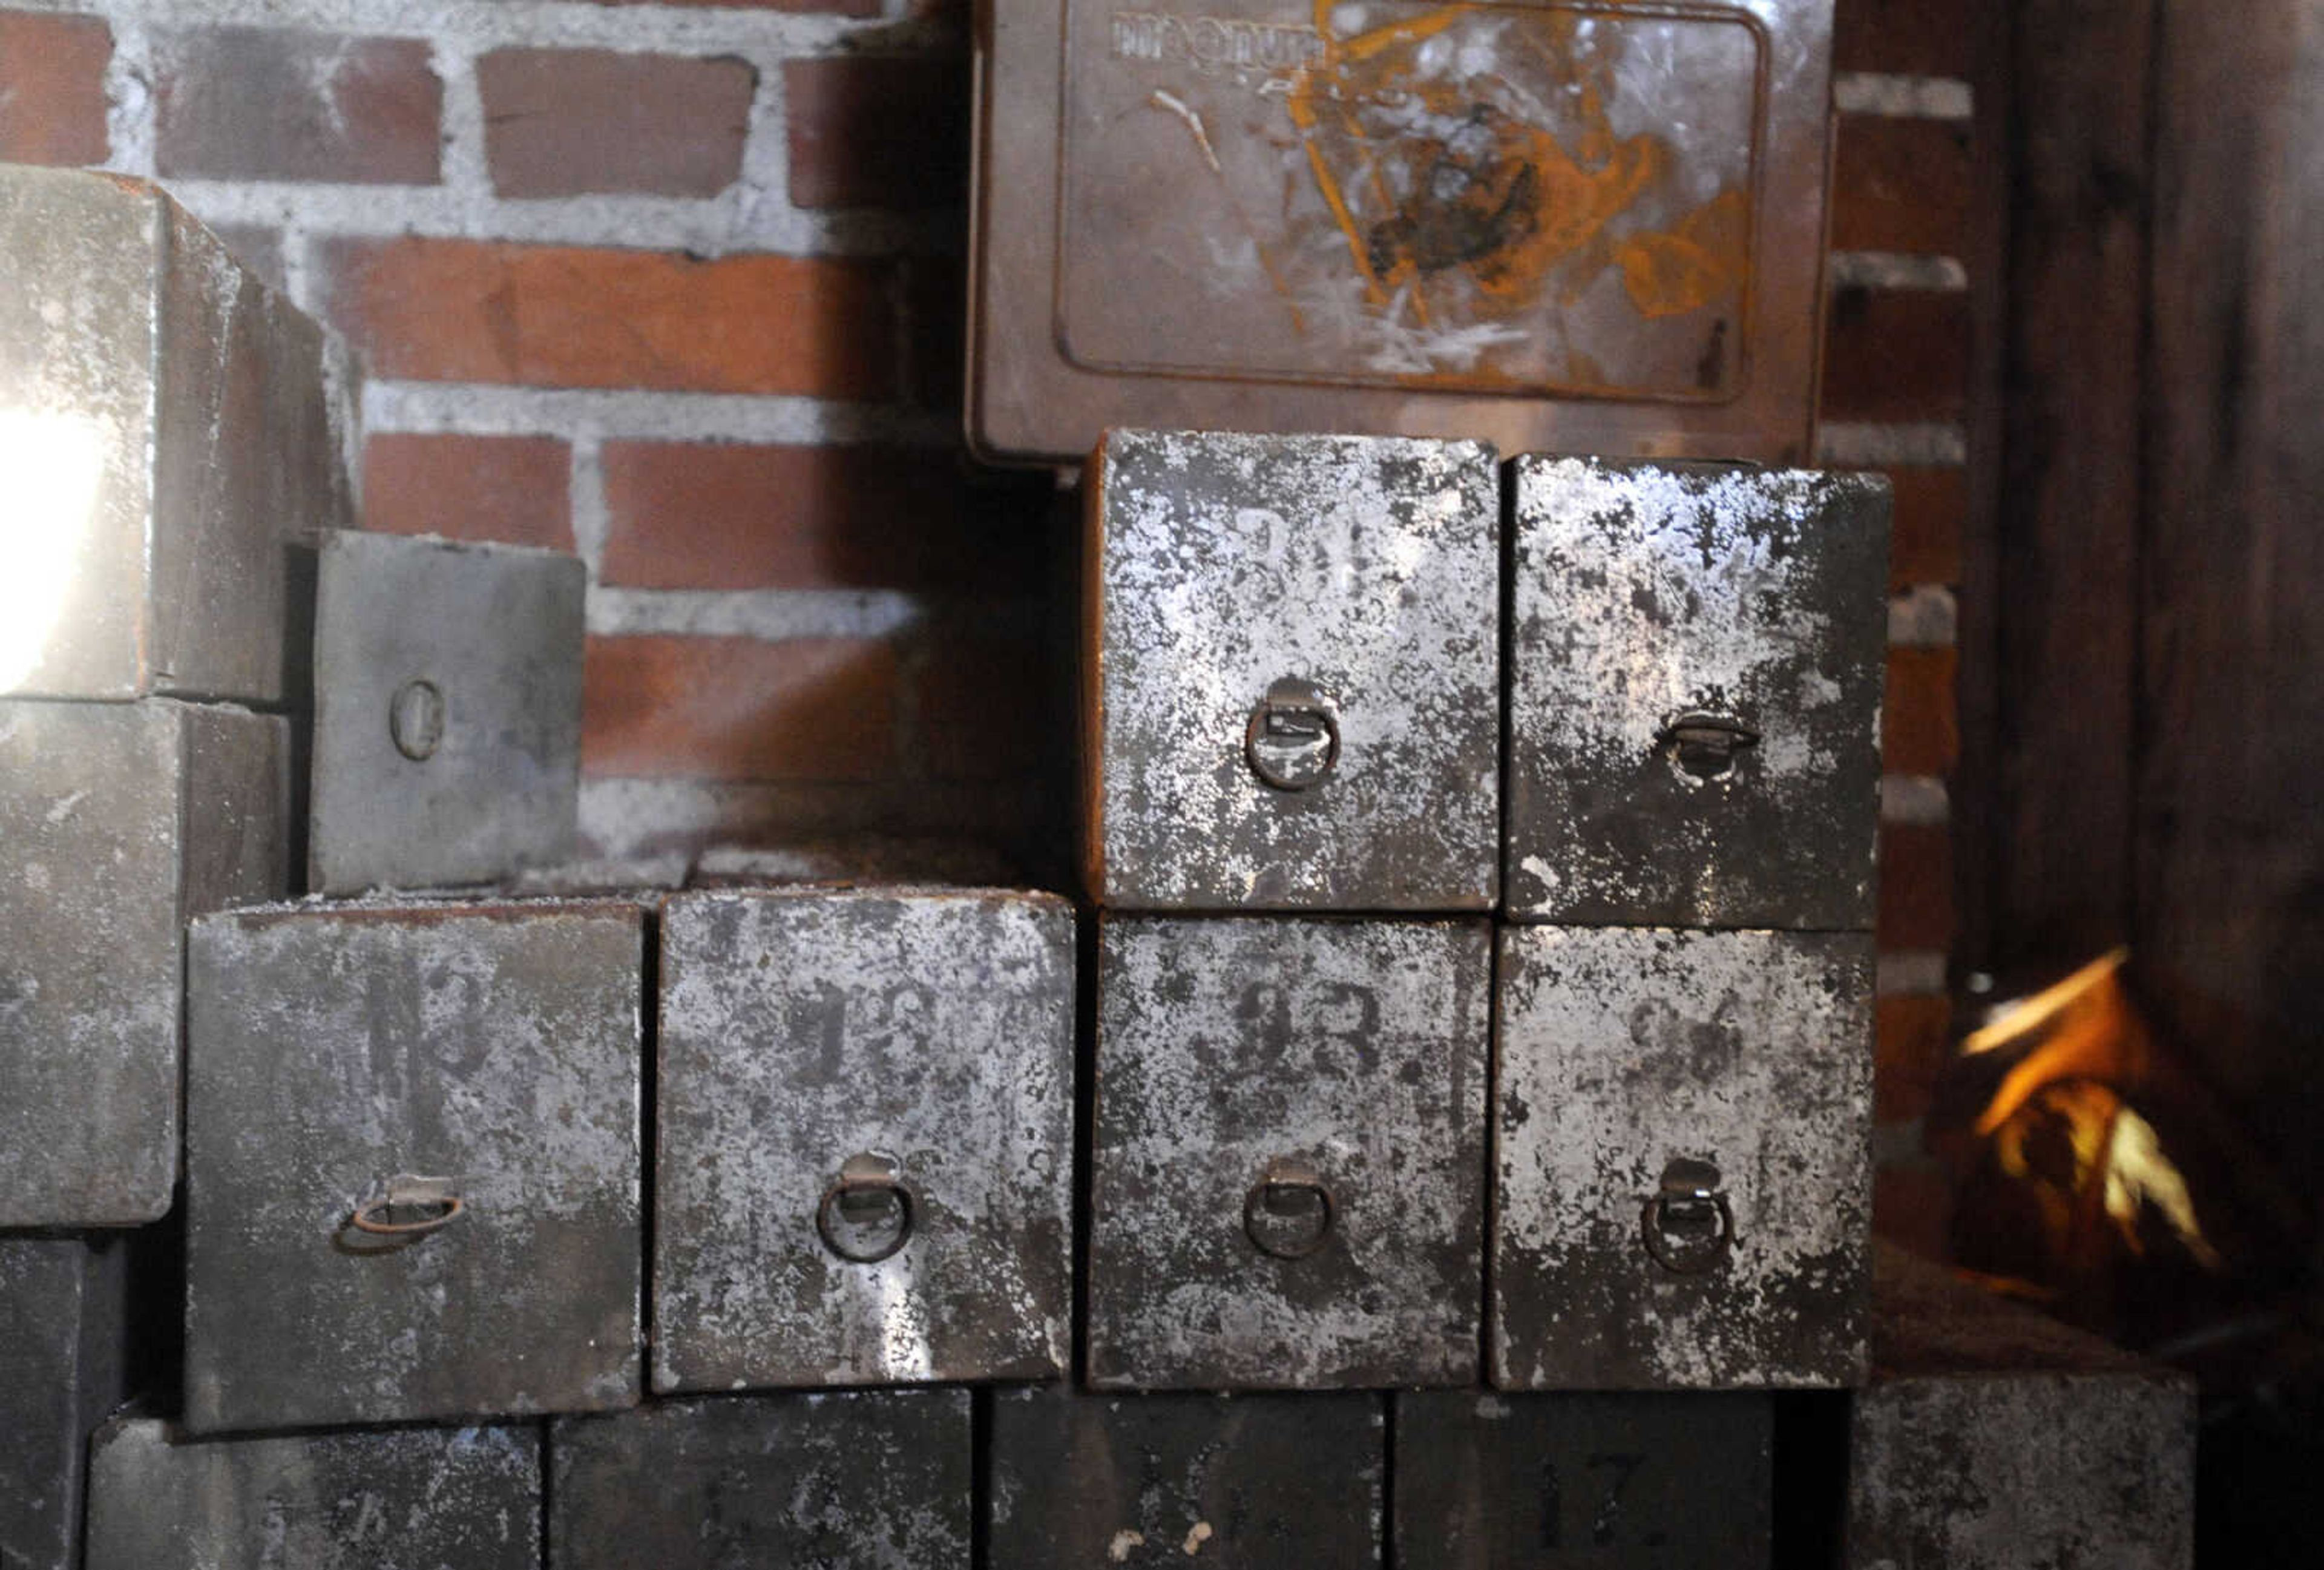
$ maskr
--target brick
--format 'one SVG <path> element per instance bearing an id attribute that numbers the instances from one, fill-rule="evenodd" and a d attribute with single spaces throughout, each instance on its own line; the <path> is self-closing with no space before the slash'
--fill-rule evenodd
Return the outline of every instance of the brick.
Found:
<path id="1" fill-rule="evenodd" d="M 1873 291 L 1852 287 L 1832 291 L 1820 406 L 1825 420 L 1902 422 L 1957 421 L 1966 412 L 1970 305 L 1966 292 L 1943 291 Z"/>
<path id="2" fill-rule="evenodd" d="M 1877 1003 L 1877 1040 L 1875 1078 L 1875 1120 L 1880 1123 L 1904 1122 L 1926 1116 L 1932 1104 L 1935 1086 L 1951 1057 L 1952 1007 L 1944 996 L 1884 996 Z"/>
<path id="3" fill-rule="evenodd" d="M 217 226 L 213 232 L 233 256 L 247 269 L 279 292 L 287 292 L 281 232 L 269 225 Z"/>
<path id="4" fill-rule="evenodd" d="M 1884 768 L 1887 773 L 1947 775 L 1958 760 L 1959 749 L 1955 648 L 1946 647 L 1894 648 L 1888 651 L 1884 708 Z"/>
<path id="5" fill-rule="evenodd" d="M 973 483 L 953 450 L 871 446 L 769 446 L 608 441 L 603 458 L 610 529 L 603 570 L 607 584 L 660 589 L 835 588 L 962 589 L 1037 584 L 1042 568 L 1038 496 L 1024 485 Z"/>
<path id="6" fill-rule="evenodd" d="M 1833 17 L 1835 66 L 1837 69 L 1973 78 L 1977 24 L 1982 0 L 1837 0 Z"/>
<path id="7" fill-rule="evenodd" d="M 1970 251 L 1971 144 L 1969 128 L 1964 124 L 1931 119 L 1845 114 L 1839 118 L 1833 182 L 1831 244 L 1834 249 L 1960 256 Z"/>
<path id="8" fill-rule="evenodd" d="M 758 781 L 866 781 L 892 775 L 898 661 L 893 645 L 872 639 L 828 638 L 766 642 L 748 639 L 641 636 L 591 638 L 585 657 L 583 771 L 593 777 L 678 777 Z"/>
<path id="9" fill-rule="evenodd" d="M 694 59 L 595 51 L 510 48 L 485 54 L 476 63 L 490 174 L 495 192 L 506 198 L 545 198 L 591 192 L 640 192 L 684 197 L 713 197 L 739 178 L 757 79 L 756 69 L 738 58 Z"/>
<path id="10" fill-rule="evenodd" d="M 938 640 L 921 664 L 915 700 L 922 761 L 928 773 L 940 780 L 990 780 L 1021 777 L 1039 771 L 1047 761 L 1054 694 L 1049 684 L 1050 670 L 1037 642 L 1024 638 L 966 637 Z"/>
<path id="11" fill-rule="evenodd" d="M 1926 584 L 1959 585 L 1962 577 L 1962 554 L 1969 496 L 1965 468 L 1907 467 L 1887 470 L 1895 498 L 1891 546 L 1890 587 L 1898 592 Z"/>
<path id="12" fill-rule="evenodd" d="M 442 88 L 424 41 L 356 37 L 254 28 L 160 31 L 154 38 L 156 169 L 163 176 L 430 185 L 439 179 Z"/>
<path id="13" fill-rule="evenodd" d="M 1950 834 L 1945 825 L 1883 824 L 1880 833 L 1881 859 L 1877 923 L 1878 947 L 1886 951 L 1941 950 L 1949 948 L 1955 934 Z"/>
<path id="14" fill-rule="evenodd" d="M 869 205 L 899 208 L 964 202 L 968 125 L 965 64 L 954 57 L 844 56 L 788 61 L 785 69 L 790 199 L 795 207 L 815 208 Z"/>
<path id="15" fill-rule="evenodd" d="M 1950 1238 L 1954 1202 L 1951 1181 L 1942 1168 L 1932 1165 L 1884 1166 L 1875 1172 L 1873 1203 L 1873 1230 L 1876 1235 L 1928 1259 L 1942 1261 L 1950 1257 Z"/>
<path id="16" fill-rule="evenodd" d="M 882 264 L 825 258 L 749 254 L 706 261 L 661 253 L 404 237 L 329 241 L 318 247 L 327 317 L 367 353 L 374 374 L 391 377 L 539 385 L 882 398 L 893 384 L 893 331 Z"/>
<path id="17" fill-rule="evenodd" d="M 102 163 L 110 152 L 105 75 L 113 52 L 110 26 L 98 18 L 0 11 L 0 162 L 66 166 Z"/>
<path id="18" fill-rule="evenodd" d="M 539 436 L 506 437 L 388 432 L 370 435 L 364 448 L 364 528 L 401 534 L 435 534 L 453 539 L 506 542 L 571 551 L 575 549 L 568 504 L 570 451 L 564 440 Z"/>

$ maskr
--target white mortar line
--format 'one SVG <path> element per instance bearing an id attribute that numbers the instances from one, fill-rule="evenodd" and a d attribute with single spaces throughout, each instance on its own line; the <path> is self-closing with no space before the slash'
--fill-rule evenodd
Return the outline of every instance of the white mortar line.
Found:
<path id="1" fill-rule="evenodd" d="M 804 638 L 896 639 L 919 626 L 929 615 L 929 603 L 921 596 L 895 590 L 783 589 L 730 591 L 655 590 L 592 586 L 587 598 L 586 621 L 590 633 L 603 635 L 732 636 L 770 642 Z"/>
<path id="2" fill-rule="evenodd" d="M 1919 585 L 1889 600 L 1888 641 L 1892 647 L 1948 647 L 1957 642 L 1958 615 L 1956 598 L 1950 588 L 1938 585 Z"/>
<path id="3" fill-rule="evenodd" d="M 1934 776 L 1891 774 L 1883 777 L 1881 787 L 1881 820 L 1885 823 L 1911 826 L 1941 826 L 1950 820 L 1950 798 L 1945 780 Z"/>
<path id="4" fill-rule="evenodd" d="M 364 388 L 364 414 L 366 430 L 431 434 L 599 436 L 608 439 L 783 445 L 862 442 L 947 449 L 959 439 L 955 426 L 942 415 L 890 405 L 833 402 L 805 397 L 620 389 L 570 389 L 374 379 Z"/>
<path id="5" fill-rule="evenodd" d="M 1821 464 L 1835 466 L 1963 466 L 1967 460 L 1967 435 L 1962 426 L 1942 423 L 1895 423 L 1827 421 L 1819 426 L 1816 454 Z"/>
<path id="6" fill-rule="evenodd" d="M 1950 78 L 1870 72 L 1837 72 L 1832 79 L 1832 104 L 1840 112 L 1903 118 L 1927 118 L 1957 121 L 1969 121 L 1974 117 L 1974 91 L 1969 81 Z"/>
<path id="7" fill-rule="evenodd" d="M 610 533 L 610 518 L 604 489 L 601 441 L 595 427 L 584 425 L 569 436 L 568 517 L 576 552 L 585 563 L 592 594 L 602 577 L 604 554 Z"/>
<path id="8" fill-rule="evenodd" d="M 1967 291 L 1969 281 L 1964 263 L 1952 256 L 1877 252 L 1834 251 L 1829 256 L 1829 282 L 1834 288 L 1849 287 L 1874 290 L 1911 290 L 1957 292 Z"/>
<path id="9" fill-rule="evenodd" d="M 1939 995 L 1944 994 L 1947 957 L 1942 951 L 1901 951 L 1878 955 L 1876 964 L 1876 994 L 1880 996 Z"/>

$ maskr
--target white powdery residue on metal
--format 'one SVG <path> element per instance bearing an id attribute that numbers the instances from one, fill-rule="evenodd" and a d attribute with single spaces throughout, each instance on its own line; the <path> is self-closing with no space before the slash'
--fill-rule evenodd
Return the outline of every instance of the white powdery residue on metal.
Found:
<path id="1" fill-rule="evenodd" d="M 1515 928 L 1505 930 L 1497 1115 L 1496 1342 L 1511 1384 L 1646 1382 L 1680 1386 L 1826 1383 L 1844 1377 L 1861 1356 L 1860 1282 L 1868 1242 L 1869 1159 L 1868 939 L 1767 933 Z M 1719 1266 L 1699 1276 L 1665 1271 L 1642 1246 L 1642 1211 L 1671 1159 L 1683 1158 L 1716 1166 L 1731 1206 L 1734 1245 Z"/>

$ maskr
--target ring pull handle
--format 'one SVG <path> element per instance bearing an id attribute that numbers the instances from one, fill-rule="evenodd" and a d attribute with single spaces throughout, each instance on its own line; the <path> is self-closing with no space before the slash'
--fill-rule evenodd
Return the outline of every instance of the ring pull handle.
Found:
<path id="1" fill-rule="evenodd" d="M 348 1220 L 356 1231 L 382 1236 L 415 1237 L 438 1231 L 465 1213 L 466 1202 L 455 1190 L 451 1179 L 401 1175 L 389 1178 L 381 1196 L 360 1204 Z"/>
<path id="2" fill-rule="evenodd" d="M 1321 783 L 1335 768 L 1342 748 L 1334 702 L 1312 683 L 1297 678 L 1282 678 L 1272 682 L 1248 722 L 1245 739 L 1246 758 L 1254 773 L 1269 788 L 1286 792 L 1303 791 Z"/>
<path id="3" fill-rule="evenodd" d="M 1645 1202 L 1641 1232 L 1646 1251 L 1661 1267 L 1677 1275 L 1702 1274 L 1721 1264 L 1736 1242 L 1733 1215 L 1718 1167 L 1706 1161 L 1677 1157 L 1665 1165 L 1657 1192 Z"/>
<path id="4" fill-rule="evenodd" d="M 1676 768 L 1688 776 L 1705 780 L 1723 778 L 1732 771 L 1740 753 L 1758 744 L 1762 737 L 1758 731 L 1729 713 L 1696 711 L 1683 715 L 1667 725 L 1657 737 L 1657 746 L 1670 750 Z"/>
<path id="5" fill-rule="evenodd" d="M 1247 1194 L 1243 1208 L 1243 1230 L 1256 1247 L 1272 1257 L 1291 1261 L 1317 1252 L 1328 1240 L 1337 1216 L 1337 1205 L 1330 1188 L 1314 1168 L 1300 1161 L 1278 1160 L 1271 1163 Z"/>
<path id="6" fill-rule="evenodd" d="M 901 1250 L 913 1232 L 918 1209 L 915 1193 L 899 1176 L 894 1159 L 872 1152 L 860 1152 L 844 1161 L 838 1178 L 825 1189 L 816 1210 L 816 1228 L 825 1247 L 836 1257 L 853 1263 L 871 1264 L 884 1261 Z"/>

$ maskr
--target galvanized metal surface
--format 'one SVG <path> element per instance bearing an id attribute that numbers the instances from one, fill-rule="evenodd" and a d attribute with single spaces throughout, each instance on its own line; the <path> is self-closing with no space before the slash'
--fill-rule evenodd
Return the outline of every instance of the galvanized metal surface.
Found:
<path id="1" fill-rule="evenodd" d="M 325 537 L 320 554 L 315 654 L 316 714 L 309 880 L 323 893 L 487 883 L 569 854 L 576 825 L 585 568 L 576 558 L 545 550 L 340 531 Z"/>
<path id="2" fill-rule="evenodd" d="M 1930 1564 L 1960 1570 L 2015 1570 L 2020 1566 L 2121 1567 L 2125 1570 L 2182 1570 L 2193 1562 L 2196 1394 L 2192 1380 L 1957 1279 L 1943 1269 L 1884 1245 L 1876 1256 L 1873 1383 L 1853 1398 L 1846 1565 L 1852 1570 L 1902 1570 Z"/>
<path id="3" fill-rule="evenodd" d="M 1868 928 L 1873 921 L 1888 550 L 1887 485 L 1877 476 L 1628 466 L 1528 457 L 1516 460 L 1509 711 L 1509 811 L 1504 879 L 1508 913 L 1524 920 L 1729 928 Z M 1756 734 L 1728 755 L 1723 738 L 1692 734 L 1725 721 Z"/>
<path id="4" fill-rule="evenodd" d="M 233 708 L 152 699 L 125 705 L 0 699 L 0 1227 L 139 1225 L 167 1212 L 179 1170 L 182 921 L 192 914 L 287 892 L 288 739 L 285 722 Z"/>
<path id="5" fill-rule="evenodd" d="M 1503 1388 L 1776 1387 L 1858 1383 L 1864 1368 L 1869 1230 L 1872 944 L 1869 935 L 1509 928 L 1500 933 L 1492 1325 L 1488 1338 L 1492 1382 Z M 1673 1163 L 1704 1163 L 1717 1171 L 1702 1185 L 1717 1201 L 1664 1197 Z"/>
<path id="6" fill-rule="evenodd" d="M 956 1570 L 970 1564 L 973 1511 L 971 1395 L 964 1390 L 833 1393 L 667 1402 L 615 1417 L 560 1418 L 551 1426 L 550 1570 L 724 1570 L 730 1566 L 815 1566 L 821 1570 Z"/>
<path id="7" fill-rule="evenodd" d="M 0 559 L 0 694 L 114 699 L 168 692 L 273 704 L 296 690 L 298 546 L 352 516 L 337 407 L 326 385 L 323 330 L 238 266 L 216 239 L 153 188 L 111 174 L 13 167 L 0 171 L 0 463 L 11 478 Z"/>
<path id="8" fill-rule="evenodd" d="M 640 1380 L 642 911 L 632 904 L 547 903 L 496 906 L 293 906 L 222 915 L 195 924 L 189 943 L 187 1427 L 194 1431 L 618 1408 L 637 1400 Z M 429 1223 L 444 1209 L 417 1197 L 431 1187 L 466 1207 L 433 1230 L 382 1237 L 352 1225 L 358 1209 L 404 1194 L 392 1224 Z"/>
<path id="9" fill-rule="evenodd" d="M 124 1397 L 125 1243 L 116 1240 L 0 1238 L 0 1564 L 11 1570 L 79 1570 L 86 1439 Z"/>
<path id="10" fill-rule="evenodd" d="M 678 895 L 663 913 L 654 1283 L 656 1390 L 1056 1376 L 1066 1365 L 1071 1292 L 1075 945 L 1073 907 L 1053 895 L 995 891 L 801 891 Z"/>
<path id="11" fill-rule="evenodd" d="M 1489 929 L 1483 921 L 1376 922 L 1271 918 L 1211 919 L 1107 918 L 1101 932 L 1086 1332 L 1088 1380 L 1096 1387 L 1259 1388 L 1467 1384 L 1477 1376 L 1489 974 Z"/>
<path id="12" fill-rule="evenodd" d="M 1097 1398 L 1049 1388 L 992 1393 L 987 1531 L 991 1563 L 1018 1570 L 1077 1570 L 1083 1566 L 1229 1566 L 1235 1570 L 1348 1570 L 1381 1564 L 1385 1447 L 1382 1398 L 1367 1394 L 1228 1397 L 1185 1395 Z"/>
<path id="13" fill-rule="evenodd" d="M 1168 426 L 1479 436 L 1513 448 L 1799 460 L 1810 429 L 1820 302 L 1831 10 L 1830 0 L 1754 0 L 1657 9 L 1600 4 L 1438 4 L 1417 0 L 1210 0 L 1190 8 L 1120 0 L 1026 0 L 996 8 L 981 35 L 969 428 L 989 452 L 1072 458 L 1108 426 Z"/>
<path id="14" fill-rule="evenodd" d="M 1394 1397 L 1395 1561 L 1401 1570 L 1497 1570 L 1505 1566 L 1588 1566 L 1609 1570 L 1746 1570 L 1772 1563 L 1774 1412 L 1766 1395 L 1646 1392 L 1504 1396 L 1444 1391 L 1399 1393 Z"/>
<path id="15" fill-rule="evenodd" d="M 540 1563 L 540 1438 L 535 1427 L 346 1432 L 231 1441 L 188 1442 L 161 1422 L 135 1418 L 109 1427 L 92 1445 L 88 1570 L 536 1570 Z"/>
<path id="16" fill-rule="evenodd" d="M 1499 489 L 1491 450 L 1475 443 L 1111 431 L 1091 470 L 1087 827 L 1088 887 L 1108 907 L 1178 909 L 1463 910 L 1489 908 L 1495 896 L 1499 826 Z M 1270 691 L 1289 681 L 1315 688 L 1317 713 L 1266 712 Z M 1253 762 L 1281 754 L 1276 766 L 1314 781 L 1289 790 L 1269 783 Z"/>

